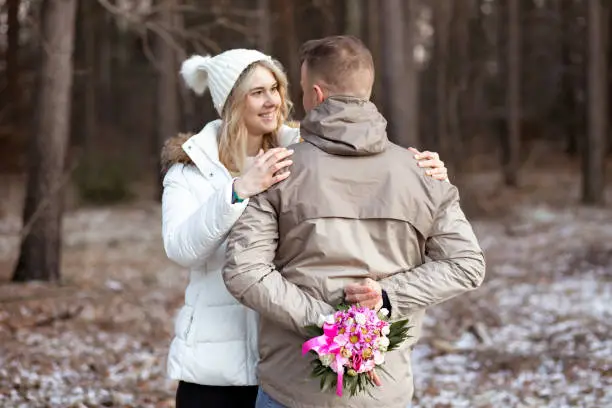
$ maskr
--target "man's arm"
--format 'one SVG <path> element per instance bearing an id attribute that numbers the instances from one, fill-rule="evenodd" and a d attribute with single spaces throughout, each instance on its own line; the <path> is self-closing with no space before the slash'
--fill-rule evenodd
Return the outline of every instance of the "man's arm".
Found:
<path id="1" fill-rule="evenodd" d="M 441 199 L 430 235 L 425 244 L 426 255 L 432 260 L 417 267 L 378 281 L 390 300 L 392 318 L 405 317 L 417 311 L 442 302 L 460 294 L 476 288 L 482 283 L 485 273 L 485 259 L 477 239 L 459 204 L 459 195 L 456 187 L 448 183 L 440 183 L 437 187 L 441 189 Z"/>
<path id="2" fill-rule="evenodd" d="M 294 331 L 304 334 L 303 327 L 317 322 L 319 314 L 330 314 L 335 311 L 331 306 L 307 294 L 296 285 L 286 280 L 273 264 L 277 247 L 278 235 L 278 222 L 277 213 L 270 201 L 267 192 L 251 198 L 250 203 L 229 234 L 225 265 L 223 275 L 226 286 L 232 295 L 242 303 L 256 311 L 262 316 Z"/>

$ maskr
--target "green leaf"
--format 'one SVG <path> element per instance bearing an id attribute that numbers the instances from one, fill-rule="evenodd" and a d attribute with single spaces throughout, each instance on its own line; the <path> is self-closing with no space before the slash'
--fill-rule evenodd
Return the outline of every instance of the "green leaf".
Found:
<path id="1" fill-rule="evenodd" d="M 332 371 L 331 373 L 326 373 L 322 378 L 322 390 L 326 392 L 334 389 L 337 382 L 337 374 Z"/>
<path id="2" fill-rule="evenodd" d="M 317 337 L 323 335 L 323 329 L 318 326 L 313 324 L 314 325 L 309 325 L 304 327 L 304 329 L 309 339 L 310 338 Z"/>
<path id="3" fill-rule="evenodd" d="M 355 396 L 358 383 L 358 376 L 353 376 L 355 377 L 349 376 L 345 376 L 344 378 L 346 379 L 345 384 L 350 396 Z"/>

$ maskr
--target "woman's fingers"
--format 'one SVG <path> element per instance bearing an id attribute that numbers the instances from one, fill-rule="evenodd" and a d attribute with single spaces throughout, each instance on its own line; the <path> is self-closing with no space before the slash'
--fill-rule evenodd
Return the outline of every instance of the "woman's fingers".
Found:
<path id="1" fill-rule="evenodd" d="M 272 179 L 271 185 L 273 185 L 279 182 L 284 180 L 289 177 L 290 173 L 290 171 L 288 170 L 284 172 L 283 172 L 280 174 L 275 175 Z"/>
<path id="2" fill-rule="evenodd" d="M 286 160 L 284 161 L 275 163 L 271 168 L 272 173 L 275 173 L 293 164 L 293 161 L 291 160 Z"/>
<path id="3" fill-rule="evenodd" d="M 276 163 L 285 159 L 293 154 L 293 150 L 291 150 L 284 148 L 275 148 L 268 151 L 264 156 L 265 162 L 265 166 L 268 168 L 272 167 Z M 273 154 L 266 155 L 271 152 Z"/>
<path id="4" fill-rule="evenodd" d="M 429 160 L 422 160 L 418 161 L 418 165 L 419 167 L 430 168 L 436 168 L 444 166 L 442 161 L 431 159 L 427 159 Z"/>
<path id="5" fill-rule="evenodd" d="M 439 167 L 441 168 L 436 168 L 430 169 L 426 171 L 426 174 L 431 176 L 435 179 L 441 180 L 445 180 L 447 178 L 448 170 L 448 169 L 444 167 Z"/>

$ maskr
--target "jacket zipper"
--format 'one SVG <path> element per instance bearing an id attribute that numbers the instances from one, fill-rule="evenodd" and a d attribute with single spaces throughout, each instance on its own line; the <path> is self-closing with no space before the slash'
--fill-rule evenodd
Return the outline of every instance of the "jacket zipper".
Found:
<path id="1" fill-rule="evenodd" d="M 188 325 L 184 332 L 185 340 L 189 345 L 190 343 L 188 336 L 189 335 L 194 324 L 194 319 L 199 298 L 200 294 L 200 292 L 198 292 L 194 301 L 193 306 L 193 310 L 191 315 L 189 321 Z M 204 266 L 206 269 L 206 262 Z"/>
<path id="2" fill-rule="evenodd" d="M 184 333 L 185 341 L 187 341 L 189 333 L 190 333 L 193 322 L 194 315 L 195 313 L 195 309 L 194 312 L 191 314 L 188 325 Z"/>

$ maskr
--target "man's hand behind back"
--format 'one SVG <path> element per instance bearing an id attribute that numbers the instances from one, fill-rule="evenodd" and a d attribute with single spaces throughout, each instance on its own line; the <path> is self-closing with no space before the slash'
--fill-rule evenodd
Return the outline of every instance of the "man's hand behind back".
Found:
<path id="1" fill-rule="evenodd" d="M 382 289 L 379 283 L 369 278 L 367 278 L 359 283 L 355 283 L 345 286 L 345 299 L 348 304 L 356 304 L 373 309 L 377 311 L 383 306 Z"/>

